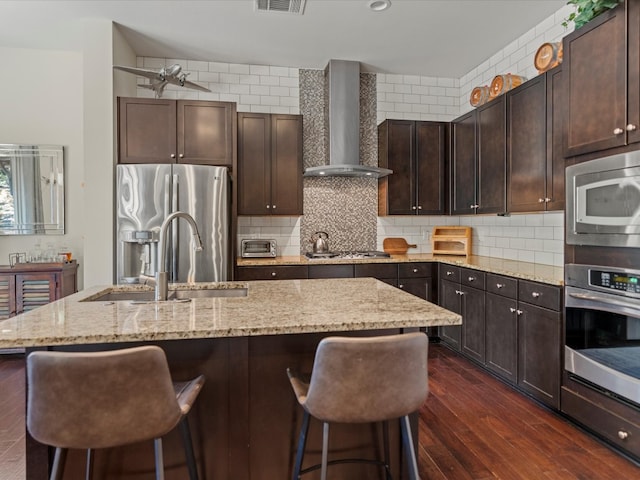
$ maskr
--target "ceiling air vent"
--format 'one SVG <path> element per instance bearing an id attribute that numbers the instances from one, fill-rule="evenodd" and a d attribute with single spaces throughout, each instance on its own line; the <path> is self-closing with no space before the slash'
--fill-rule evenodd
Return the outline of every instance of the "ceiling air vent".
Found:
<path id="1" fill-rule="evenodd" d="M 256 11 L 271 12 L 290 13 L 302 15 L 304 11 L 306 0 L 255 0 L 255 7 Z"/>

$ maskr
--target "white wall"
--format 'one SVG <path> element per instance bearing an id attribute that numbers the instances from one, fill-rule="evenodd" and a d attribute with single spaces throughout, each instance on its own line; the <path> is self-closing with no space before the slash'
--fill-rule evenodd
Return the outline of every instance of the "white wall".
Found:
<path id="1" fill-rule="evenodd" d="M 80 52 L 49 51 L 0 47 L 0 54 L 4 73 L 0 81 L 0 103 L 2 111 L 0 118 L 0 143 L 45 144 L 63 145 L 65 149 L 65 203 L 66 235 L 42 236 L 0 236 L 0 264 L 8 264 L 10 252 L 29 252 L 39 239 L 44 247 L 49 242 L 70 247 L 81 265 L 83 264 L 83 230 L 84 205 L 82 189 L 84 175 L 83 108 L 82 86 L 83 82 L 83 58 Z"/>

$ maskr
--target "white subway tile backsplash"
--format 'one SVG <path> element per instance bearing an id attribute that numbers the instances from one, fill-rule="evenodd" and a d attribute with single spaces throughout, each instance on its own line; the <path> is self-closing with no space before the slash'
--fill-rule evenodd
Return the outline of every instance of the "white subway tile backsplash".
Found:
<path id="1" fill-rule="evenodd" d="M 245 75 L 250 73 L 250 66 L 246 64 L 229 64 L 229 73 Z"/>
<path id="2" fill-rule="evenodd" d="M 250 65 L 250 73 L 254 75 L 268 75 L 270 74 L 270 70 L 269 66 L 259 65 Z"/>

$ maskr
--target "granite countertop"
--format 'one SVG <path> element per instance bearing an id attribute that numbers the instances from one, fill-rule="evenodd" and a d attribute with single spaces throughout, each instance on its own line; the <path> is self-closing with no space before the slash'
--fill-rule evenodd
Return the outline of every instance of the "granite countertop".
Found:
<path id="1" fill-rule="evenodd" d="M 209 298 L 194 298 L 189 301 L 146 302 L 116 301 L 82 301 L 113 292 L 152 290 L 148 286 L 104 286 L 92 287 L 34 310 L 0 322 L 0 348 L 183 339 L 250 336 L 385 329 L 462 324 L 460 316 L 372 278 L 350 278 L 344 279 L 292 280 L 170 285 L 170 289 L 214 289 L 247 288 L 247 297 Z"/>
<path id="2" fill-rule="evenodd" d="M 267 258 L 237 258 L 237 266 L 262 266 L 295 265 L 342 264 L 375 263 L 437 262 L 503 275 L 559 286 L 564 285 L 564 272 L 562 267 L 489 257 L 477 256 L 463 256 L 420 254 L 408 254 L 404 255 L 393 255 L 388 258 L 382 257 L 359 259 L 338 259 L 334 258 L 322 259 L 309 259 L 304 256 L 294 256 Z"/>

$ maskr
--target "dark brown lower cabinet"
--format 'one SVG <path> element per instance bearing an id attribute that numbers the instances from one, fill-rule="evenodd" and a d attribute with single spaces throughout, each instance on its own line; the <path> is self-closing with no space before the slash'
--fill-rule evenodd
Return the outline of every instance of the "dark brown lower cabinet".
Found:
<path id="1" fill-rule="evenodd" d="M 459 314 L 461 314 L 461 302 L 459 294 L 459 283 L 455 283 L 451 281 L 440 279 L 439 304 L 444 308 Z M 444 326 L 440 328 L 440 339 L 455 350 L 460 351 L 462 328 L 461 326 Z"/>
<path id="2" fill-rule="evenodd" d="M 308 268 L 309 270 L 308 279 L 333 278 L 354 278 L 354 265 L 348 264 L 341 264 L 337 265 L 333 264 L 327 265 L 310 265 Z"/>
<path id="3" fill-rule="evenodd" d="M 486 352 L 485 363 L 486 367 L 515 385 L 517 381 L 517 367 L 518 363 L 517 354 L 518 349 L 517 334 L 517 323 L 515 315 L 517 304 L 517 299 L 486 293 Z"/>
<path id="4" fill-rule="evenodd" d="M 486 288 L 479 275 L 475 280 L 477 288 L 468 286 L 471 270 L 455 267 L 441 266 L 439 299 L 440 305 L 463 316 L 463 327 L 440 327 L 440 339 L 452 348 L 483 365 L 489 370 L 538 400 L 556 409 L 560 408 L 561 350 L 562 305 L 560 288 L 549 285 L 492 274 L 486 274 Z M 446 279 L 460 276 L 459 282 Z"/>
<path id="5" fill-rule="evenodd" d="M 307 279 L 308 277 L 308 269 L 306 265 L 280 265 L 276 266 L 240 266 L 236 267 L 235 279 L 241 281 L 264 280 Z"/>
<path id="6" fill-rule="evenodd" d="M 560 360 L 560 350 L 562 315 L 559 311 L 551 310 L 519 301 L 518 316 L 518 386 L 525 391 L 542 402 L 555 408 L 559 408 L 561 367 Z"/>
<path id="7" fill-rule="evenodd" d="M 479 289 L 462 285 L 461 291 L 461 314 L 463 318 L 461 341 L 461 352 L 480 363 L 484 363 L 485 359 L 485 292 Z"/>

